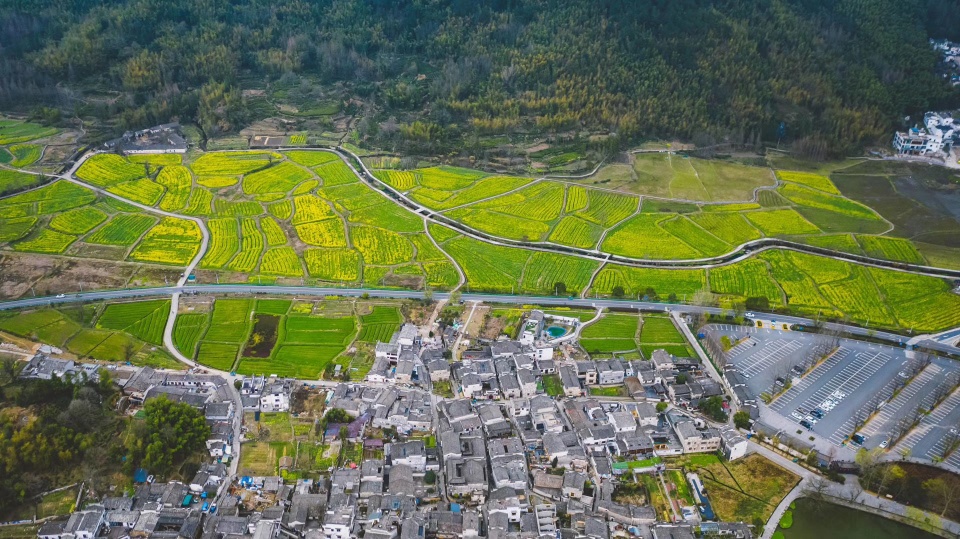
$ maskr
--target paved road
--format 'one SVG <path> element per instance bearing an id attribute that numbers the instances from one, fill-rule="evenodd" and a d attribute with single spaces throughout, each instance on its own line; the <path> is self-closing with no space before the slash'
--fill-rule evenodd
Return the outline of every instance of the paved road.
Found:
<path id="1" fill-rule="evenodd" d="M 847 475 L 844 485 L 828 481 L 824 495 L 853 505 L 859 509 L 887 517 L 891 514 L 906 518 L 912 508 L 885 498 L 880 498 L 863 490 L 859 485 L 857 476 Z M 750 441 L 749 446 L 750 451 L 761 455 L 801 477 L 801 481 L 794 488 L 778 505 L 765 526 L 760 537 L 764 539 L 771 539 L 783 514 L 796 499 L 802 497 L 815 481 L 821 480 L 819 476 L 769 448 Z M 944 519 L 933 519 L 941 522 L 945 530 L 960 537 L 960 524 Z"/>
<path id="2" fill-rule="evenodd" d="M 220 294 L 265 294 L 301 296 L 305 297 L 340 296 L 357 297 L 366 294 L 372 297 L 406 299 L 422 299 L 425 292 L 399 289 L 393 290 L 358 288 L 338 288 L 229 284 L 219 285 L 202 285 L 95 291 L 64 295 L 61 299 L 53 296 L 29 298 L 0 302 L 0 310 L 43 306 L 78 302 L 173 295 L 177 293 Z M 665 312 L 723 314 L 730 312 L 721 308 L 690 305 L 635 301 L 627 299 L 569 298 L 526 295 L 509 295 L 470 293 L 462 293 L 462 300 L 490 303 L 532 304 L 548 306 L 633 309 Z M 841 324 L 827 323 L 823 327 L 834 330 L 841 330 L 852 335 L 867 336 L 896 344 L 905 344 L 911 338 L 897 334 Z M 960 353 L 960 348 L 929 340 L 919 340 L 919 344 L 944 353 Z M 814 320 L 792 316 L 776 315 L 776 320 L 783 323 L 813 326 Z M 434 299 L 449 299 L 449 293 L 434 293 Z"/>
<path id="3" fill-rule="evenodd" d="M 467 236 L 491 244 L 569 255 L 601 262 L 608 260 L 615 263 L 636 267 L 661 268 L 708 268 L 728 265 L 748 259 L 763 251 L 773 249 L 790 250 L 824 256 L 868 266 L 942 278 L 960 278 L 960 271 L 891 261 L 822 248 L 775 238 L 764 238 L 743 243 L 730 252 L 717 257 L 685 260 L 646 260 L 620 255 L 612 255 L 596 249 L 587 249 L 564 246 L 547 242 L 522 242 L 488 234 L 451 219 L 439 212 L 424 206 L 380 180 L 366 166 L 359 156 L 341 146 L 335 150 L 342 156 L 349 156 L 360 165 L 362 172 L 358 171 L 348 159 L 343 159 L 350 169 L 367 184 L 402 207 L 418 214 L 431 221 L 450 227 Z"/>

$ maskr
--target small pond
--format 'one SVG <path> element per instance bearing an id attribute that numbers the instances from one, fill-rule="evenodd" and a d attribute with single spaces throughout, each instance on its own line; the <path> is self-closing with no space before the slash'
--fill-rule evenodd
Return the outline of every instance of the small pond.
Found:
<path id="1" fill-rule="evenodd" d="M 549 335 L 553 338 L 557 338 L 562 336 L 566 334 L 567 330 L 565 328 L 558 326 L 549 326 L 546 330 Z"/>
<path id="2" fill-rule="evenodd" d="M 866 512 L 828 503 L 817 504 L 807 499 L 801 499 L 796 502 L 792 527 L 781 531 L 786 539 L 825 539 L 829 538 L 860 539 L 933 539 L 937 536 L 913 527 Z"/>

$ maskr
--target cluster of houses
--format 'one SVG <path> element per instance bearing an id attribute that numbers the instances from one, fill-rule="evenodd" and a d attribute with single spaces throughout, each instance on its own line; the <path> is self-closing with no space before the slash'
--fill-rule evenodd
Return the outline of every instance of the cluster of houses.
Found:
<path id="1" fill-rule="evenodd" d="M 431 431 L 433 424 L 433 412 L 431 394 L 417 389 L 394 386 L 381 387 L 358 384 L 340 384 L 328 394 L 326 404 L 328 409 L 337 408 L 344 410 L 351 418 L 361 419 L 375 428 L 385 429 L 390 428 L 405 434 L 415 431 Z"/>
<path id="2" fill-rule="evenodd" d="M 935 40 L 931 39 L 930 43 L 933 48 L 940 53 L 942 62 L 943 76 L 949 79 L 952 85 L 956 86 L 960 86 L 960 43 L 952 42 L 948 40 Z"/>
<path id="3" fill-rule="evenodd" d="M 403 325 L 392 336 L 389 342 L 378 342 L 375 347 L 375 361 L 365 379 L 369 382 L 378 383 L 394 382 L 399 384 L 418 385 L 423 381 L 424 371 L 424 364 L 420 354 L 421 349 L 417 326 L 408 323 Z"/>
<path id="4" fill-rule="evenodd" d="M 933 112 L 927 112 L 924 117 L 923 127 L 916 126 L 905 131 L 897 131 L 894 136 L 893 146 L 899 155 L 919 156 L 937 158 L 941 159 L 949 155 L 953 147 L 960 138 L 960 125 L 956 124 L 952 115 Z"/>
<path id="5" fill-rule="evenodd" d="M 180 130 L 180 125 L 176 123 L 167 123 L 136 131 L 127 131 L 120 137 L 105 142 L 103 146 L 105 150 L 128 154 L 160 154 L 171 153 L 182 154 L 187 152 L 188 145 Z"/>
<path id="6" fill-rule="evenodd" d="M 147 538 L 174 539 L 444 539 L 451 538 L 530 539 L 610 539 L 615 536 L 653 538 L 754 537 L 751 527 L 742 523 L 700 522 L 695 514 L 687 522 L 663 523 L 654 508 L 614 502 L 614 489 L 623 474 L 658 471 L 659 457 L 720 451 L 731 461 L 746 455 L 747 440 L 732 427 L 714 428 L 687 411 L 705 398 L 724 395 L 721 385 L 703 374 L 698 360 L 675 357 L 660 349 L 648 361 L 555 359 L 552 345 L 543 339 L 543 313 L 533 312 L 523 324 L 518 340 L 500 340 L 469 350 L 455 363 L 444 359 L 441 347 L 421 342 L 416 326 L 404 325 L 385 343 L 377 343 L 375 363 L 364 383 L 341 383 L 326 392 L 325 409 L 341 409 L 351 420 L 345 424 L 327 424 L 326 439 L 340 438 L 362 445 L 366 457 L 310 479 L 287 476 L 228 478 L 224 465 L 230 458 L 235 423 L 244 411 L 288 412 L 297 381 L 273 377 L 245 377 L 239 384 L 239 401 L 222 378 L 192 372 L 178 373 L 149 369 L 117 369 L 113 376 L 133 405 L 161 395 L 201 408 L 213 432 L 207 445 L 214 462 L 201 468 L 190 484 L 174 482 L 158 484 L 143 478 L 135 494 L 86 506 L 66 520 L 46 523 L 38 535 L 40 539 Z M 44 357 L 32 361 L 23 375 L 42 377 L 84 372 L 85 367 Z M 458 398 L 441 400 L 419 387 L 450 379 Z M 624 387 L 621 399 L 591 397 L 589 387 Z M 563 399 L 544 393 L 544 376 L 560 377 Z M 280 473 L 290 470 L 281 458 Z M 656 406 L 671 400 L 674 406 Z"/>

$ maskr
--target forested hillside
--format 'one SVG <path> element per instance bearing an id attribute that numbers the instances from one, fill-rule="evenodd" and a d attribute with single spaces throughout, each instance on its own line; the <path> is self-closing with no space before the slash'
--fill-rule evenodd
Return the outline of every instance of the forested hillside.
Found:
<path id="1" fill-rule="evenodd" d="M 38 101 L 63 107 L 76 107 L 85 92 L 123 93 L 93 113 L 120 116 L 125 126 L 140 126 L 172 118 L 197 119 L 207 134 L 231 130 L 257 114 L 244 104 L 239 91 L 291 73 L 306 74 L 325 84 L 343 82 L 348 93 L 375 107 L 381 121 L 361 124 L 362 134 L 376 141 L 399 140 L 409 149 L 447 151 L 451 141 L 464 136 L 520 132 L 559 132 L 580 128 L 618 133 L 620 142 L 649 137 L 677 137 L 705 144 L 718 140 L 750 143 L 777 139 L 780 122 L 786 124 L 786 138 L 802 147 L 843 150 L 884 138 L 903 115 L 955 103 L 956 93 L 934 75 L 937 58 L 927 43 L 929 37 L 955 37 L 960 30 L 960 0 L 465 0 L 117 0 L 0 0 L 0 108 Z"/>

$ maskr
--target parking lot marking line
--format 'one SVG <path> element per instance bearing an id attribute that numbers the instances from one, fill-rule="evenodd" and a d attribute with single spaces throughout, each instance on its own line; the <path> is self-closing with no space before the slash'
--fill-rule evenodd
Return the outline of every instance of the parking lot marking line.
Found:
<path id="1" fill-rule="evenodd" d="M 775 342 L 777 346 L 772 345 L 768 346 L 752 355 L 742 366 L 742 372 L 748 377 L 754 376 L 760 372 L 776 365 L 802 347 L 802 344 L 796 341 L 786 341 L 780 340 Z"/>
<path id="2" fill-rule="evenodd" d="M 836 365 L 842 361 L 850 354 L 851 350 L 846 348 L 840 347 L 837 351 L 818 366 L 801 379 L 801 382 L 793 386 L 772 403 L 771 408 L 775 411 L 780 412 L 791 404 L 798 394 L 802 394 L 805 390 L 818 381 L 822 376 Z"/>
<path id="3" fill-rule="evenodd" d="M 888 433 L 897 421 L 906 414 L 899 413 L 905 410 L 909 410 L 909 404 L 913 403 L 917 394 L 943 370 L 939 366 L 930 364 L 904 388 L 899 393 L 896 398 L 886 403 L 877 414 L 873 417 L 869 423 L 859 430 L 870 437 L 883 433 Z M 926 396 L 920 399 L 920 406 L 925 409 L 923 402 L 931 397 L 928 390 Z"/>
<path id="4" fill-rule="evenodd" d="M 737 363 L 737 368 L 748 378 L 759 372 L 768 366 L 771 366 L 790 351 L 794 350 L 801 345 L 792 341 L 776 340 L 756 349 L 746 358 Z M 753 349 L 754 347 L 751 343 L 747 349 Z"/>
<path id="5" fill-rule="evenodd" d="M 935 435 L 937 431 L 942 429 L 935 429 L 940 423 L 960 405 L 960 390 L 956 390 L 929 414 L 923 418 L 918 426 L 906 437 L 897 445 L 904 448 L 912 451 L 922 440 L 931 435 Z M 930 450 L 926 451 L 929 455 Z"/>
<path id="6" fill-rule="evenodd" d="M 809 410 L 819 406 L 830 396 L 838 396 L 841 401 L 853 388 L 849 388 L 846 392 L 842 391 L 850 382 L 861 383 L 871 376 L 890 358 L 884 354 L 877 353 L 860 362 L 864 357 L 864 353 L 857 353 L 851 363 L 844 367 L 840 373 L 822 386 L 800 406 L 805 409 Z M 872 371 L 867 371 L 871 366 L 875 366 Z M 874 360 L 883 358 L 879 363 Z M 870 373 L 864 376 L 864 372 Z"/>

